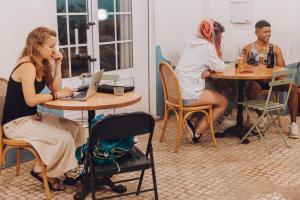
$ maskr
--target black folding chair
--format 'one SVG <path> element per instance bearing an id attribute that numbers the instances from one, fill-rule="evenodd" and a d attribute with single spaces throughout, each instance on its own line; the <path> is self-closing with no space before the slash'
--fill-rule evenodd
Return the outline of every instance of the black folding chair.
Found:
<path id="1" fill-rule="evenodd" d="M 121 194 L 99 198 L 100 199 L 107 199 L 135 194 L 138 195 L 143 192 L 154 191 L 154 196 L 156 200 L 158 199 L 156 179 L 155 172 L 153 155 L 152 140 L 155 123 L 153 117 L 147 113 L 140 112 L 119 114 L 109 116 L 98 122 L 93 126 L 91 128 L 89 142 L 89 151 L 85 163 L 85 174 L 83 186 L 83 194 L 87 192 L 89 183 L 91 185 L 92 199 L 96 199 L 95 184 L 95 179 L 99 177 L 109 177 L 116 174 L 137 171 L 142 171 L 139 177 L 118 181 L 114 183 L 118 183 L 139 180 L 137 190 L 133 192 L 128 192 Z M 126 157 L 118 160 L 118 166 L 115 164 L 106 164 L 100 165 L 92 162 L 92 154 L 95 145 L 101 140 L 107 140 L 123 138 L 130 136 L 144 135 L 145 134 L 149 134 L 147 147 L 144 153 L 136 147 L 134 147 L 130 155 L 126 155 Z M 141 188 L 145 170 L 151 168 L 152 174 L 153 188 L 141 190 Z"/>

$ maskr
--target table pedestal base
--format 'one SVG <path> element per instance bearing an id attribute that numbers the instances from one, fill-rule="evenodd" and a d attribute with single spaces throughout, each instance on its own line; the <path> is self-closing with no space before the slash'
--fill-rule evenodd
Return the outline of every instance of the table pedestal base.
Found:
<path id="1" fill-rule="evenodd" d="M 242 139 L 244 135 L 248 132 L 249 128 L 250 127 L 244 127 L 246 126 L 241 127 L 236 125 L 234 126 L 233 126 L 227 129 L 222 133 L 217 133 L 216 136 L 218 138 L 220 138 L 228 136 L 232 136 L 237 137 L 241 139 Z M 250 141 L 247 139 L 246 139 L 241 143 L 246 144 L 248 144 Z"/>
<path id="2" fill-rule="evenodd" d="M 117 185 L 112 182 L 109 177 L 102 177 L 104 178 L 99 178 L 95 179 L 95 189 L 98 190 L 102 188 L 103 186 L 107 186 L 114 192 L 119 193 L 123 193 L 127 191 L 127 189 L 124 185 L 120 184 Z M 86 188 L 85 194 L 83 194 L 82 195 L 82 191 L 77 192 L 74 196 L 74 200 L 78 200 L 85 199 L 89 192 L 91 192 L 90 184 L 87 185 L 89 186 L 87 187 Z M 88 184 L 89 183 L 90 183 L 90 180 L 88 180 Z M 83 177 L 80 178 L 83 179 Z M 83 195 L 83 199 L 82 196 Z"/>

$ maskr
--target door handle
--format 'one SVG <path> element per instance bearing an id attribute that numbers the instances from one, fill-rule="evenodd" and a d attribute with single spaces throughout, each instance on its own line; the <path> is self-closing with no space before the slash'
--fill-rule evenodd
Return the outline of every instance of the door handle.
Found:
<path id="1" fill-rule="evenodd" d="M 94 62 L 98 60 L 96 58 L 92 58 L 90 55 L 78 54 L 77 53 L 76 58 L 83 61 L 87 61 Z"/>
<path id="2" fill-rule="evenodd" d="M 87 22 L 89 23 L 85 24 L 85 29 L 89 29 L 91 27 L 89 26 L 94 26 L 95 24 L 95 22 Z"/>

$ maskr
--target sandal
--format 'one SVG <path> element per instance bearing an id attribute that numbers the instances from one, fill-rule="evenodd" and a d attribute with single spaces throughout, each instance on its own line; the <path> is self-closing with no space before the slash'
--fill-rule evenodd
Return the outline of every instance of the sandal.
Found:
<path id="1" fill-rule="evenodd" d="M 198 134 L 195 133 L 192 139 L 195 144 L 198 143 L 199 143 L 201 136 L 202 138 L 202 133 Z"/>
<path id="2" fill-rule="evenodd" d="M 74 178 L 66 176 L 64 180 L 63 181 L 64 184 L 69 186 L 73 186 L 76 185 L 77 181 L 78 181 L 77 178 Z"/>
<path id="3" fill-rule="evenodd" d="M 55 178 L 53 182 L 52 182 L 48 180 L 48 184 L 50 189 L 54 191 L 62 191 L 66 189 L 66 187 L 64 186 L 59 178 Z M 32 170 L 31 173 L 32 176 L 38 180 L 43 183 L 43 178 L 37 173 Z"/>
<path id="4" fill-rule="evenodd" d="M 186 121 L 188 129 L 189 129 L 189 131 L 192 135 L 192 140 L 194 144 L 199 143 L 201 136 L 202 138 L 202 133 L 198 134 L 196 133 L 196 129 L 191 121 L 192 120 L 187 119 Z"/>

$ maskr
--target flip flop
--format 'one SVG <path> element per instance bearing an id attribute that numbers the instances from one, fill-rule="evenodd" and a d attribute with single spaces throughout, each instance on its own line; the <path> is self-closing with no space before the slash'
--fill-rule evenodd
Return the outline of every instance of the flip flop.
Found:
<path id="1" fill-rule="evenodd" d="M 54 191 L 62 191 L 66 189 L 66 187 L 60 187 L 62 186 L 61 182 L 59 178 L 55 178 L 55 181 L 53 183 L 48 180 L 48 184 L 50 189 Z M 32 176 L 38 180 L 43 183 L 43 178 L 37 173 L 32 170 L 31 173 Z M 57 187 L 54 187 L 54 185 L 57 185 Z"/>
<path id="2" fill-rule="evenodd" d="M 63 181 L 64 184 L 70 186 L 74 186 L 77 182 L 78 181 L 77 178 L 74 178 L 66 176 L 64 180 Z"/>

